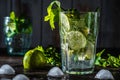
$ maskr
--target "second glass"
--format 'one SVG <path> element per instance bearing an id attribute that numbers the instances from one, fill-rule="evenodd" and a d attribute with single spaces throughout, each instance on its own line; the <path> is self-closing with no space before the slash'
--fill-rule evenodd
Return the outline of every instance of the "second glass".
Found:
<path id="1" fill-rule="evenodd" d="M 21 26 L 20 22 L 19 24 L 17 23 L 14 22 L 16 21 L 11 20 L 10 17 L 4 17 L 4 30 L 5 38 L 5 42 L 7 49 L 8 54 L 11 55 L 24 55 L 29 48 L 30 48 L 31 43 L 32 31 L 32 27 L 30 22 L 29 24 L 26 18 L 24 22 Z"/>

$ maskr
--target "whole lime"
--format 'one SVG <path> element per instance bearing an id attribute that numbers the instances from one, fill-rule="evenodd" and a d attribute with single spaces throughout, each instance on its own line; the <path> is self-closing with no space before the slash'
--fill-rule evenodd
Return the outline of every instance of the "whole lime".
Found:
<path id="1" fill-rule="evenodd" d="M 35 48 L 35 49 L 30 50 L 27 52 L 26 53 L 24 56 L 23 61 L 23 65 L 24 69 L 28 70 L 33 69 L 38 69 L 45 66 L 46 62 L 46 57 L 44 55 L 43 51 L 38 49 L 39 48 Z"/>

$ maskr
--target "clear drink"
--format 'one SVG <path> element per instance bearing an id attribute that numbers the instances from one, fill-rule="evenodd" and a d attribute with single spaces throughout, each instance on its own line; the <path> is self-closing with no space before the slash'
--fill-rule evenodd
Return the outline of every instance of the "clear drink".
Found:
<path id="1" fill-rule="evenodd" d="M 94 69 L 95 52 L 96 50 L 96 43 L 98 31 L 98 13 L 96 12 L 84 12 L 80 13 L 73 11 L 67 11 L 63 12 L 60 12 L 60 33 L 61 47 L 62 63 L 62 70 L 67 73 L 72 74 L 85 74 L 92 73 Z"/>

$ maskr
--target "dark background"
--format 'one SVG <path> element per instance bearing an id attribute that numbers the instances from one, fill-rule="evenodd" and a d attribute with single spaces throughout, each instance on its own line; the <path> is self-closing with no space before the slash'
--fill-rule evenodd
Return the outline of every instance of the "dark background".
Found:
<path id="1" fill-rule="evenodd" d="M 4 41 L 3 28 L 4 28 L 3 23 L 3 17 L 8 16 L 9 16 L 10 11 L 14 10 L 17 15 L 19 15 L 22 13 L 23 13 L 28 16 L 32 18 L 33 31 L 31 48 L 33 48 L 39 45 L 42 45 L 43 47 L 47 47 L 50 45 L 52 45 L 57 48 L 61 48 L 59 46 L 59 39 L 58 28 L 57 28 L 53 31 L 52 31 L 48 22 L 43 22 L 45 21 L 43 19 L 46 14 L 47 16 L 46 9 L 48 7 L 49 3 L 53 1 L 54 0 L 0 0 L 0 48 L 6 48 L 5 43 L 4 45 Z M 99 49 L 103 49 L 105 48 L 110 50 L 111 51 L 115 51 L 114 54 L 119 54 L 120 44 L 120 14 L 119 1 L 117 0 L 60 0 L 61 4 L 62 7 L 66 9 L 71 8 L 75 8 L 79 10 L 89 10 L 93 11 L 97 8 L 99 7 L 100 9 L 100 15 L 101 13 L 100 22 L 99 33 L 98 37 L 97 48 Z"/>

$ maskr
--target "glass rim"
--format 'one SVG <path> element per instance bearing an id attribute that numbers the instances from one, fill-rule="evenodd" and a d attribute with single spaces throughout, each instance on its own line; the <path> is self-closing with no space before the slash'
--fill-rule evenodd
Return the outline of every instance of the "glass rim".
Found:
<path id="1" fill-rule="evenodd" d="M 77 12 L 82 14 L 83 12 L 83 14 L 86 13 L 100 13 L 97 11 L 79 11 Z M 61 12 L 65 13 L 72 12 L 72 11 L 65 10 L 67 11 L 60 11 L 61 14 Z"/>

